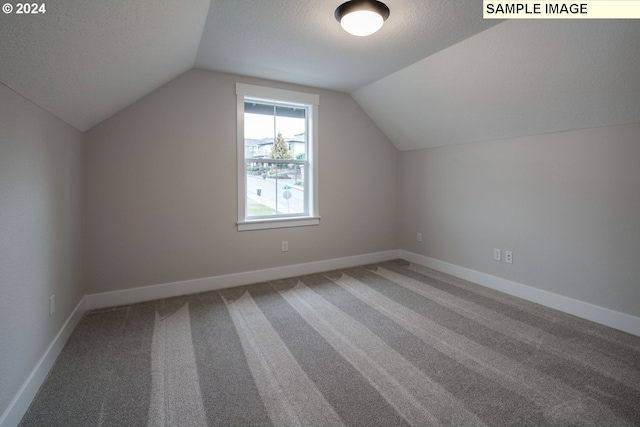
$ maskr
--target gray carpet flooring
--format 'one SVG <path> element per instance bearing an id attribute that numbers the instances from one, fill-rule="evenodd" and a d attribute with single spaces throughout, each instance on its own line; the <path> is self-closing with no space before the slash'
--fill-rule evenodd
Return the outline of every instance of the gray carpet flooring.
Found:
<path id="1" fill-rule="evenodd" d="M 72 335 L 22 421 L 21 426 L 343 426 L 463 426 L 570 426 L 607 426 L 640 425 L 640 338 L 515 298 L 405 261 L 395 261 L 96 311 L 87 312 Z"/>

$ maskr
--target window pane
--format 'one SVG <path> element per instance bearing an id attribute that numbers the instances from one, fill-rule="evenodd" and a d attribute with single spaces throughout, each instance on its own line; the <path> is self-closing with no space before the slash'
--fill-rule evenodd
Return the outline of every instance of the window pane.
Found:
<path id="1" fill-rule="evenodd" d="M 244 128 L 245 158 L 267 158 L 269 156 L 274 139 L 275 117 L 273 114 L 275 110 L 273 106 L 268 106 L 271 110 L 271 115 L 247 113 L 244 116 Z M 245 111 L 250 104 L 245 102 Z"/>
<path id="2" fill-rule="evenodd" d="M 306 159 L 307 143 L 307 111 L 305 107 L 284 106 L 258 102 L 249 100 L 244 102 L 244 129 L 245 159 L 253 158 Z"/>
<path id="3" fill-rule="evenodd" d="M 247 217 L 266 216 L 276 214 L 276 183 L 274 179 L 267 177 L 270 171 L 270 167 L 267 163 L 257 162 L 248 162 L 246 165 L 246 205 Z"/>
<path id="4" fill-rule="evenodd" d="M 277 116 L 275 122 L 276 129 L 277 131 L 276 138 L 285 143 L 287 155 L 287 158 L 302 160 L 305 158 L 306 152 L 306 121 L 305 117 L 297 118 Z"/>
<path id="5" fill-rule="evenodd" d="M 267 162 L 246 162 L 246 201 L 247 217 L 272 217 L 284 215 L 300 215 L 305 214 L 304 166 L 297 164 L 271 164 Z"/>

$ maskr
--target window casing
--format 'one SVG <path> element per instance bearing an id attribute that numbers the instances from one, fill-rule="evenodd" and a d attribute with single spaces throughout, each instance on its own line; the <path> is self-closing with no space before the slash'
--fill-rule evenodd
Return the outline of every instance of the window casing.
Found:
<path id="1" fill-rule="evenodd" d="M 319 221 L 318 200 L 317 133 L 319 96 L 314 94 L 236 83 L 237 107 L 237 122 L 238 218 L 237 225 L 239 231 L 272 228 L 317 225 Z"/>

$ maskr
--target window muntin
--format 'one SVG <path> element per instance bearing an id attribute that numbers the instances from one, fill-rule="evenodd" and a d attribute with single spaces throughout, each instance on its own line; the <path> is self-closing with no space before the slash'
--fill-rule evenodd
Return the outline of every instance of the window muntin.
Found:
<path id="1" fill-rule="evenodd" d="M 315 225 L 320 221 L 317 212 L 317 171 L 313 163 L 316 158 L 317 116 L 318 95 L 246 85 L 238 83 L 236 89 L 238 96 L 238 230 L 307 225 Z"/>

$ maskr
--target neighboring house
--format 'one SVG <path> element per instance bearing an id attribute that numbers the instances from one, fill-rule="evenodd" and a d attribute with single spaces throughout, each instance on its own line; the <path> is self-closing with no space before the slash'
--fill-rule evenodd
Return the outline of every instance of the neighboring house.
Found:
<path id="1" fill-rule="evenodd" d="M 274 141 L 274 138 L 252 139 L 247 138 L 245 141 L 245 152 L 248 157 L 254 157 L 269 158 Z M 288 146 L 289 152 L 292 156 L 294 158 L 301 154 L 305 154 L 305 134 L 298 134 L 290 137 L 285 137 L 285 141 Z"/>

